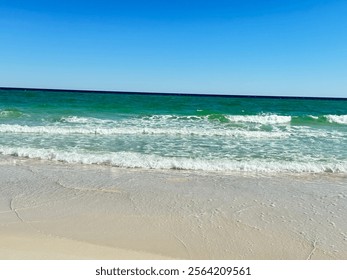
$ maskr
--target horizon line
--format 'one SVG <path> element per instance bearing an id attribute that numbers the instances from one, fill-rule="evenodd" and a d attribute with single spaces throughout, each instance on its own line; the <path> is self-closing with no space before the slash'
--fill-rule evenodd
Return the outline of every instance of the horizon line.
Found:
<path id="1" fill-rule="evenodd" d="M 347 97 L 322 97 L 304 96 L 272 95 L 267 95 L 237 94 L 225 94 L 217 93 L 213 94 L 209 93 L 197 93 L 161 92 L 143 91 L 145 92 L 137 91 L 127 91 L 113 90 L 109 90 L 73 89 L 67 89 L 45 88 L 40 88 L 30 87 L 26 88 L 22 87 L 0 87 L 0 91 L 5 90 L 38 91 L 61 92 L 91 93 L 106 94 L 126 94 L 149 95 L 174 96 L 187 96 L 210 97 L 238 98 L 255 98 L 292 99 L 299 99 L 322 100 L 347 100 Z"/>

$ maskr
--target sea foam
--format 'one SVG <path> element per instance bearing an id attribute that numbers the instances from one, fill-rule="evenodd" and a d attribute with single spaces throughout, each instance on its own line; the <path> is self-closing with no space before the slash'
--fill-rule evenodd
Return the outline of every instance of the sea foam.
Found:
<path id="1" fill-rule="evenodd" d="M 275 173 L 280 172 L 303 173 L 347 173 L 347 162 L 331 163 L 323 163 L 304 161 L 299 162 L 269 161 L 256 159 L 240 161 L 221 159 L 208 159 L 190 158 L 168 157 L 130 152 L 122 152 L 102 154 L 103 153 L 92 153 L 86 154 L 85 152 L 76 150 L 70 152 L 51 149 L 19 148 L 0 146 L 0 154 L 16 156 L 37 159 L 60 161 L 68 163 L 95 164 L 102 165 L 109 165 L 117 167 L 132 168 L 161 169 L 199 170 L 204 171 L 229 171 L 254 172 Z"/>
<path id="2" fill-rule="evenodd" d="M 327 120 L 331 123 L 346 124 L 347 124 L 347 115 L 326 115 Z"/>
<path id="3" fill-rule="evenodd" d="M 263 124 L 281 124 L 290 123 L 291 119 L 291 116 L 282 116 L 274 114 L 264 114 L 262 115 L 234 115 L 226 116 L 226 118 L 232 122 L 254 123 Z"/>
<path id="4" fill-rule="evenodd" d="M 56 126 L 42 126 L 12 125 L 2 124 L 0 127 L 0 133 L 20 133 L 43 134 L 70 135 L 73 134 L 92 135 L 90 134 L 101 135 L 123 135 L 136 134 L 140 135 L 142 134 L 163 135 L 208 136 L 242 137 L 249 138 L 281 138 L 290 136 L 289 132 L 266 131 L 250 131 L 238 129 L 224 129 L 188 127 L 174 128 L 156 127 L 158 128 L 150 127 L 136 127 L 132 126 L 126 127 L 112 127 L 108 128 L 104 127 L 96 127 L 94 126 L 90 127 L 86 126 L 82 127 Z"/>
<path id="5" fill-rule="evenodd" d="M 66 123 L 86 124 L 104 124 L 115 123 L 115 121 L 111 120 L 94 118 L 90 117 L 84 117 L 70 116 L 68 117 L 64 117 L 60 118 L 60 121 Z"/>

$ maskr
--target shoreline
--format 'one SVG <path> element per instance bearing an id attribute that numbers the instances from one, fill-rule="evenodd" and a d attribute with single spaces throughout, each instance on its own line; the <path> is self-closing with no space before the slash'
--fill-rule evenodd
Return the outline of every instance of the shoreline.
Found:
<path id="1" fill-rule="evenodd" d="M 268 174 L 231 172 L 229 173 L 171 170 L 156 170 L 130 169 L 107 166 L 74 164 L 0 156 L 0 259 L 189 259 L 347 259 L 347 174 Z"/>

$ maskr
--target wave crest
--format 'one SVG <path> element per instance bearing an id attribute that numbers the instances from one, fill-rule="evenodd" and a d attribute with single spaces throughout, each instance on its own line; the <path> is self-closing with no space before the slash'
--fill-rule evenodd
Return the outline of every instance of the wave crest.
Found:
<path id="1" fill-rule="evenodd" d="M 233 116 L 231 115 L 226 117 L 229 121 L 234 122 L 252 123 L 263 124 L 281 124 L 290 123 L 291 121 L 291 116 L 282 116 L 274 114 L 265 114 L 263 115 L 237 115 Z"/>
<path id="2" fill-rule="evenodd" d="M 160 127 L 156 128 L 150 127 L 113 127 L 109 128 L 101 127 L 78 127 L 56 126 L 32 126 L 12 125 L 2 124 L 0 127 L 0 133 L 21 133 L 44 134 L 70 135 L 75 134 L 92 135 L 90 134 L 109 135 L 123 135 L 140 134 L 165 135 L 206 136 L 242 137 L 249 138 L 282 138 L 290 136 L 290 132 L 264 131 L 251 131 L 235 129 L 222 129 L 214 128 L 208 129 L 193 127 L 170 128 Z"/>
<path id="3" fill-rule="evenodd" d="M 22 157 L 59 161 L 70 163 L 95 164 L 102 165 L 109 165 L 117 167 L 134 168 L 159 169 L 173 169 L 190 170 L 213 171 L 230 171 L 274 173 L 284 172 L 299 173 L 347 173 L 347 162 L 333 163 L 302 162 L 268 161 L 255 159 L 251 160 L 240 161 L 221 159 L 216 160 L 184 158 L 176 157 L 164 157 L 157 155 L 142 154 L 131 152 L 122 152 L 102 154 L 87 154 L 76 150 L 71 152 L 61 151 L 50 149 L 21 148 L 0 147 L 0 154 Z"/>
<path id="4" fill-rule="evenodd" d="M 343 124 L 347 124 L 347 115 L 326 115 L 325 117 L 327 118 L 328 122 L 333 123 Z"/>

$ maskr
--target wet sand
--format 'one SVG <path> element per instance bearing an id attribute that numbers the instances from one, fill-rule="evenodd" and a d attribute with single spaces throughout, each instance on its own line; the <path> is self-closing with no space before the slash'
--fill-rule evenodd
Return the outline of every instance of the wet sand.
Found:
<path id="1" fill-rule="evenodd" d="M 347 176 L 335 174 L 291 174 L 219 173 L 191 172 L 176 170 L 158 170 L 126 169 L 104 166 L 57 163 L 47 161 L 0 156 L 0 259 L 347 259 Z"/>

